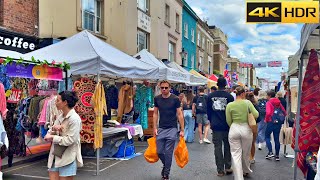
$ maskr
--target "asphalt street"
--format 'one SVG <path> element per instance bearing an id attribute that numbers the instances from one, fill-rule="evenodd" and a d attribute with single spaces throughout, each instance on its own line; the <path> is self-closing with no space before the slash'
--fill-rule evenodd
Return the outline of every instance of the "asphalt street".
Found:
<path id="1" fill-rule="evenodd" d="M 84 159 L 84 167 L 78 169 L 78 173 L 75 179 L 80 180 L 151 180 L 160 180 L 161 178 L 160 174 L 161 166 L 160 161 L 154 164 L 150 164 L 146 162 L 142 154 L 130 160 L 112 160 L 102 159 L 100 163 L 100 176 L 95 175 L 96 159 Z M 200 144 L 195 142 L 188 145 L 189 155 L 189 163 L 183 170 L 176 165 L 174 158 L 170 179 L 173 180 L 205 180 L 209 179 L 218 180 L 232 180 L 233 176 L 216 177 L 216 167 L 214 157 L 214 146 L 211 144 Z M 257 150 L 256 155 L 256 163 L 252 165 L 253 172 L 248 179 L 257 180 L 289 180 L 293 179 L 293 160 L 282 156 L 280 163 L 273 160 L 267 160 L 264 158 L 267 152 L 264 148 L 261 152 Z M 16 180 L 50 179 L 48 177 L 46 163 L 47 165 L 47 159 L 43 159 L 38 161 L 17 166 L 3 170 L 4 176 L 4 180 Z M 143 153 L 147 146 L 147 142 L 136 142 L 136 152 L 140 152 Z M 304 179 L 299 169 L 299 172 L 299 180 Z M 288 149 L 291 154 L 293 149 Z"/>

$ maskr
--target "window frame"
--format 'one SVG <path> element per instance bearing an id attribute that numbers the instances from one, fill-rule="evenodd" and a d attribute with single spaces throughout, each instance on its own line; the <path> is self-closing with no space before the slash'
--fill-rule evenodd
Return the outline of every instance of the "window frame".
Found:
<path id="1" fill-rule="evenodd" d="M 170 6 L 167 4 L 165 4 L 165 24 L 169 26 L 170 26 Z"/>
<path id="2" fill-rule="evenodd" d="M 175 57 L 176 56 L 175 52 L 176 54 L 175 45 L 176 47 L 175 43 L 174 43 L 170 41 L 169 40 L 168 47 L 168 53 L 169 57 L 168 55 L 168 61 L 173 62 L 175 61 Z M 171 48 L 169 47 L 172 47 L 172 53 L 170 50 Z"/>
<path id="3" fill-rule="evenodd" d="M 191 40 L 194 44 L 195 39 L 194 36 L 195 32 L 193 28 L 191 28 Z"/>
<path id="4" fill-rule="evenodd" d="M 199 31 L 197 39 L 197 44 L 200 48 L 201 44 L 201 33 Z"/>
<path id="5" fill-rule="evenodd" d="M 189 39 L 188 36 L 188 23 L 185 22 L 184 25 L 184 37 L 188 39 Z"/>
<path id="6" fill-rule="evenodd" d="M 137 8 L 143 12 L 147 14 L 150 14 L 150 0 L 137 0 Z M 145 7 L 141 8 L 140 3 L 140 1 L 144 1 L 143 4 L 144 2 L 144 6 Z"/>
<path id="7" fill-rule="evenodd" d="M 139 29 L 137 31 L 137 53 L 141 51 L 142 49 L 140 49 L 140 40 L 139 42 L 140 34 L 146 35 L 145 36 L 145 41 L 144 43 L 145 45 L 143 49 L 148 49 L 147 50 L 149 49 L 149 38 L 148 33 L 145 32 Z"/>
<path id="8" fill-rule="evenodd" d="M 175 27 L 176 32 L 180 32 L 180 16 L 177 12 L 176 15 L 176 29 Z"/>
<path id="9" fill-rule="evenodd" d="M 81 1 L 82 23 L 82 28 L 85 29 L 86 29 L 95 33 L 101 34 L 101 28 L 102 16 L 103 4 L 101 0 L 94 0 L 94 11 L 93 13 L 84 9 L 84 5 L 85 0 L 83 0 Z M 89 16 L 93 16 L 93 30 L 89 29 L 90 28 L 88 24 L 88 27 L 85 27 L 85 14 L 89 14 Z M 99 15 L 98 13 L 98 4 L 99 2 L 100 8 Z M 92 2 L 89 0 L 88 0 L 88 2 Z M 99 22 L 98 24 L 96 23 Z"/>
<path id="10" fill-rule="evenodd" d="M 191 54 L 191 68 L 194 68 L 195 66 L 195 58 L 194 54 Z"/>

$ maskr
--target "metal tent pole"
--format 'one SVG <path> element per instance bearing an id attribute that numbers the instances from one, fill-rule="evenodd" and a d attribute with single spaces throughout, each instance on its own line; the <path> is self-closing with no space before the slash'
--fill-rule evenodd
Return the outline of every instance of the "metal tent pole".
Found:
<path id="1" fill-rule="evenodd" d="M 96 151 L 96 162 L 97 160 L 96 165 L 96 175 L 98 176 L 100 173 L 100 148 L 97 148 Z M 97 74 L 97 83 L 99 83 L 100 79 L 100 74 Z"/>
<path id="2" fill-rule="evenodd" d="M 303 70 L 303 59 L 304 58 L 300 57 L 299 72 L 299 77 L 298 94 L 298 104 L 297 109 L 296 120 L 295 125 L 296 123 L 295 143 L 295 147 L 294 149 L 295 153 L 294 160 L 294 180 L 297 180 L 297 157 L 299 150 L 298 143 L 298 139 L 300 128 L 300 112 L 301 102 L 302 88 L 302 84 L 303 76 L 302 78 Z"/>

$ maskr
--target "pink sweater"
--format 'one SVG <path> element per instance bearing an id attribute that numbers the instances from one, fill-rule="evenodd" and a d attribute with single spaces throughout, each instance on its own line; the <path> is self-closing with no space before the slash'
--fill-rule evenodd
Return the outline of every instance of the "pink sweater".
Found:
<path id="1" fill-rule="evenodd" d="M 286 111 L 282 105 L 281 104 L 280 100 L 277 98 L 271 98 L 266 104 L 266 111 L 265 122 L 271 122 L 272 119 L 271 118 L 274 112 L 274 108 L 277 107 L 279 107 L 280 105 L 280 107 L 285 114 L 286 116 Z"/>
<path id="2" fill-rule="evenodd" d="M 6 120 L 6 116 L 8 109 L 7 111 L 6 102 L 6 98 L 4 86 L 1 82 L 0 84 L 0 112 L 4 120 L 5 118 Z"/>

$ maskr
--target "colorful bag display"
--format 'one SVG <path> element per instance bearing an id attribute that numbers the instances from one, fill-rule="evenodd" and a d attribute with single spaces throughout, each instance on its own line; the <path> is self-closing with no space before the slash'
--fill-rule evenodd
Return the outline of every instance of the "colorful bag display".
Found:
<path id="1" fill-rule="evenodd" d="M 145 152 L 144 155 L 145 158 L 147 162 L 152 163 L 154 163 L 158 161 L 159 159 L 157 151 L 156 140 L 156 138 L 154 137 L 147 139 L 148 143 L 148 147 Z"/>
<path id="2" fill-rule="evenodd" d="M 183 168 L 188 164 L 189 160 L 188 150 L 185 142 L 184 137 L 180 137 L 179 143 L 178 144 L 174 152 L 175 159 L 177 164 L 180 168 Z"/>

